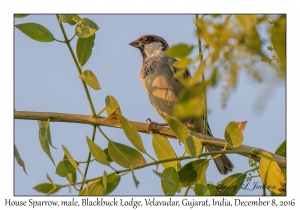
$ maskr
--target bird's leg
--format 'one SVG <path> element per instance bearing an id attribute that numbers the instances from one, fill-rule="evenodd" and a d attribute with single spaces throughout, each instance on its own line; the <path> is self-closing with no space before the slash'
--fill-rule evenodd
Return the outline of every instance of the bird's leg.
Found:
<path id="1" fill-rule="evenodd" d="M 157 123 L 152 121 L 150 118 L 147 118 L 146 121 L 147 124 L 149 120 L 148 130 L 147 128 L 148 132 L 155 130 L 153 131 L 157 130 L 157 126 L 156 128 L 157 124 Z"/>
<path id="2" fill-rule="evenodd" d="M 168 124 L 166 123 L 160 123 L 154 122 L 149 118 L 147 118 L 146 121 L 147 124 L 149 120 L 148 132 L 157 130 L 157 125 L 162 126 L 168 126 Z"/>

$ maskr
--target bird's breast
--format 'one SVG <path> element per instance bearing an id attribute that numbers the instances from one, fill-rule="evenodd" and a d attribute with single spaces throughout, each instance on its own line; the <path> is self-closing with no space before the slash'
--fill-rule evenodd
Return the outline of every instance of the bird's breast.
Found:
<path id="1" fill-rule="evenodd" d="M 151 104 L 158 113 L 162 116 L 167 114 L 172 116 L 174 107 L 178 99 L 178 95 L 181 89 L 180 84 L 173 78 L 172 74 L 167 73 L 172 73 L 170 69 L 162 69 L 155 66 L 149 75 L 148 75 L 143 78 L 141 76 L 141 81 L 145 89 L 148 94 L 149 98 Z"/>

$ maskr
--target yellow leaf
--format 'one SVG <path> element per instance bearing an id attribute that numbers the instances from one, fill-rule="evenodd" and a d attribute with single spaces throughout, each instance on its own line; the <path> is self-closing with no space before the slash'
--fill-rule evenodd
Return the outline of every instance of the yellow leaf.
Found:
<path id="1" fill-rule="evenodd" d="M 273 157 L 270 153 L 264 151 L 262 154 L 259 167 L 260 169 L 260 176 L 264 186 L 269 190 L 277 194 L 283 195 L 285 193 L 286 183 L 285 177 L 284 177 L 282 172 L 281 172 L 280 168 L 277 163 Z"/>

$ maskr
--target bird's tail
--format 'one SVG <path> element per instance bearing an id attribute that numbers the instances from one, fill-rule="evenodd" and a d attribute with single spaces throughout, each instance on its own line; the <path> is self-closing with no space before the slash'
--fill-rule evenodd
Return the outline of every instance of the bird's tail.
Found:
<path id="1" fill-rule="evenodd" d="M 221 155 L 221 156 L 214 159 L 213 159 L 218 169 L 221 174 L 226 174 L 230 172 L 231 172 L 234 167 L 232 163 L 229 158 L 225 155 Z M 220 151 L 221 149 L 221 148 L 211 145 L 206 145 L 207 150 L 210 152 L 216 151 Z M 214 156 L 213 154 L 212 156 Z"/>
<path id="2" fill-rule="evenodd" d="M 220 173 L 225 175 L 226 174 L 230 172 L 231 172 L 234 167 L 234 166 L 228 157 L 224 154 L 225 155 L 221 155 L 221 156 L 214 159 L 213 159 Z M 213 145 L 206 145 L 207 150 L 210 152 L 217 151 L 221 151 L 221 148 Z M 209 127 L 208 125 L 207 134 L 213 137 L 212 133 Z M 213 155 L 211 156 L 216 156 L 214 155 Z"/>

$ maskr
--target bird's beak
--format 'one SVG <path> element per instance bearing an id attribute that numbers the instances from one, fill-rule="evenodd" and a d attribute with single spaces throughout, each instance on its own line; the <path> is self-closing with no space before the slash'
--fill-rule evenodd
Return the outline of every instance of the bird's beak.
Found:
<path id="1" fill-rule="evenodd" d="M 132 42 L 128 44 L 136 48 L 139 48 L 140 46 L 140 44 L 138 40 L 134 40 L 136 41 L 132 41 Z"/>

